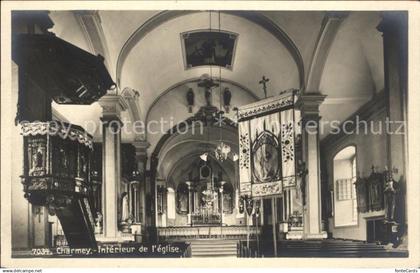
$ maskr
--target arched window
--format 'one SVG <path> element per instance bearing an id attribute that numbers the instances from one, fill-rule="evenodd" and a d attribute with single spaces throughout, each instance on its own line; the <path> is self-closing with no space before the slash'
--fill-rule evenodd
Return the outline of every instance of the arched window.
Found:
<path id="1" fill-rule="evenodd" d="M 344 148 L 337 153 L 333 160 L 334 196 L 334 223 L 336 227 L 343 226 L 357 225 L 358 221 L 357 204 L 357 200 L 355 184 L 357 176 L 356 172 L 357 168 L 356 155 L 356 150 L 355 146 L 349 146 Z"/>

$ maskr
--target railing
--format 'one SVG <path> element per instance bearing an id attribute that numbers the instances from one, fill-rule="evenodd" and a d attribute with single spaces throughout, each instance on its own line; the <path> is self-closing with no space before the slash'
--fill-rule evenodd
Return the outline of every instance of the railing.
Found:
<path id="1" fill-rule="evenodd" d="M 237 256 L 243 258 L 250 258 L 261 257 L 261 253 L 258 250 L 257 242 L 255 241 L 251 241 L 248 243 L 245 241 L 239 241 L 237 244 L 237 249 L 238 251 Z"/>
<path id="2" fill-rule="evenodd" d="M 181 258 L 190 258 L 191 256 L 191 252 L 192 254 L 191 250 L 191 246 L 189 243 L 186 249 L 182 255 Z"/>
<path id="3" fill-rule="evenodd" d="M 249 231 L 249 238 L 255 238 L 257 233 L 260 234 L 260 229 L 251 225 L 248 230 L 246 226 L 198 226 L 196 227 L 161 227 L 157 229 L 159 238 L 163 240 L 191 239 L 208 238 L 213 238 L 236 239 L 246 239 Z"/>

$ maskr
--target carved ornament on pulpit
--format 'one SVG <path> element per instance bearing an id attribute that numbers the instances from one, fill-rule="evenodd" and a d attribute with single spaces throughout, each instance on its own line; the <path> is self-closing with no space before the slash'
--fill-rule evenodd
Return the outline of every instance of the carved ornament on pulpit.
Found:
<path id="1" fill-rule="evenodd" d="M 47 206 L 50 214 L 55 214 L 56 210 L 70 205 L 74 200 L 76 196 L 80 196 L 87 197 L 91 190 L 89 171 L 89 158 L 92 147 L 92 137 L 85 132 L 81 127 L 61 122 L 50 121 L 46 122 L 22 123 L 22 134 L 24 137 L 24 174 L 21 176 L 24 187 L 25 196 L 32 204 L 40 206 Z"/>

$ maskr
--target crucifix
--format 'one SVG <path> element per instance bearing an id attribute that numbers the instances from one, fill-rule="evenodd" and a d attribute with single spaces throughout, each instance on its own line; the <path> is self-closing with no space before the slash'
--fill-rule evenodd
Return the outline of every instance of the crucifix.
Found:
<path id="1" fill-rule="evenodd" d="M 205 97 L 207 105 L 207 106 L 211 106 L 212 104 L 212 99 L 211 88 L 219 86 L 220 85 L 216 83 L 212 80 L 214 79 L 209 78 L 208 75 L 203 75 L 198 83 L 199 88 L 200 87 L 204 87 L 205 91 Z"/>
<path id="2" fill-rule="evenodd" d="M 262 76 L 262 80 L 258 82 L 260 83 L 258 84 L 262 84 L 265 97 L 266 99 L 267 97 L 267 91 L 266 84 L 269 80 L 269 78 L 265 78 L 265 76 Z"/>

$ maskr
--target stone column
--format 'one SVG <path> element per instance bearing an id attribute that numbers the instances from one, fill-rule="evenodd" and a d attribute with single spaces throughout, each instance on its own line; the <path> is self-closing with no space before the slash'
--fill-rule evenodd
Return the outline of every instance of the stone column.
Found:
<path id="1" fill-rule="evenodd" d="M 309 239 L 319 239 L 327 237 L 327 233 L 322 231 L 321 216 L 321 190 L 320 167 L 319 125 L 320 118 L 319 113 L 319 106 L 324 100 L 326 96 L 319 93 L 307 93 L 301 95 L 297 102 L 297 107 L 301 110 L 302 122 L 302 142 L 303 160 L 306 164 L 308 172 L 306 176 L 306 191 L 307 201 L 304 210 L 304 238 Z"/>
<path id="2" fill-rule="evenodd" d="M 187 214 L 188 220 L 188 224 L 191 225 L 192 225 L 192 186 L 190 181 L 187 181 L 186 183 L 188 186 L 188 216 Z"/>
<path id="3" fill-rule="evenodd" d="M 139 206 L 140 210 L 140 219 L 139 219 L 143 226 L 146 224 L 146 183 L 145 178 L 147 159 L 148 159 L 147 154 L 147 150 L 150 145 L 147 141 L 143 140 L 137 140 L 132 143 L 135 147 L 136 151 L 136 158 L 138 171 L 141 173 L 140 190 L 139 202 L 140 202 Z"/>
<path id="4" fill-rule="evenodd" d="M 408 61 L 408 17 L 407 13 L 389 11 L 382 14 L 382 20 L 377 29 L 383 33 L 384 62 L 385 92 L 387 99 L 387 116 L 390 122 L 387 126 L 387 164 L 389 169 L 393 174 L 393 179 L 399 184 L 399 209 L 396 213 L 395 221 L 403 226 L 394 226 L 394 235 L 402 236 L 405 232 L 405 226 L 407 219 L 405 214 L 406 200 L 405 196 L 406 180 L 406 176 L 407 149 L 408 137 L 407 132 L 408 124 L 406 124 L 407 120 L 407 107 Z"/>
<path id="5" fill-rule="evenodd" d="M 118 209 L 119 183 L 121 175 L 121 160 L 120 156 L 121 136 L 121 129 L 123 124 L 120 117 L 121 112 L 127 109 L 127 105 L 120 95 L 106 95 L 100 99 L 99 102 L 103 110 L 102 118 L 101 118 L 103 129 L 102 135 L 103 141 L 102 149 L 103 167 L 102 201 L 103 223 L 103 235 L 105 240 L 113 240 L 118 238 Z"/>
<path id="6" fill-rule="evenodd" d="M 221 186 L 219 190 L 220 192 L 221 203 L 220 201 L 221 207 L 221 223 L 223 226 L 224 222 L 224 206 L 223 202 L 224 200 L 223 194 L 224 190 L 223 188 L 225 183 L 226 183 L 225 181 L 221 181 Z"/>
<path id="7" fill-rule="evenodd" d="M 129 185 L 130 187 L 130 192 L 131 196 L 130 201 L 131 199 L 130 209 L 131 211 L 130 212 L 133 217 L 133 222 L 135 223 L 139 223 L 139 213 L 140 215 L 139 208 L 139 181 L 131 181 Z"/>

